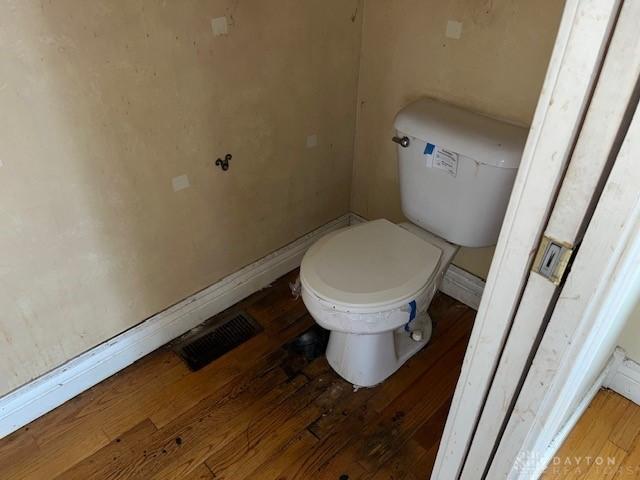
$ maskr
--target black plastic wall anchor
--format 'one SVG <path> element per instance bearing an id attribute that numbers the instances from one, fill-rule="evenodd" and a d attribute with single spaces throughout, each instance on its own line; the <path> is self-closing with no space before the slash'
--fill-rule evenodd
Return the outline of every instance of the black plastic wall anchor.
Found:
<path id="1" fill-rule="evenodd" d="M 220 167 L 223 171 L 227 171 L 229 168 L 229 162 L 232 158 L 232 154 L 226 154 L 224 158 L 224 160 L 219 158 L 216 160 L 215 165 Z"/>

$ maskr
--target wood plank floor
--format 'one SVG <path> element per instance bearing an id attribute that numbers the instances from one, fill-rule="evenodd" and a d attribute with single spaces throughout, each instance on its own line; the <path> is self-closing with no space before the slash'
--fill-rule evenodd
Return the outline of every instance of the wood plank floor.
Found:
<path id="1" fill-rule="evenodd" d="M 427 479 L 433 462 L 476 312 L 444 295 L 438 294 L 429 309 L 434 321 L 434 340 L 380 387 L 356 390 L 335 374 L 323 358 L 309 362 L 284 346 L 314 324 L 301 301 L 292 298 L 287 284 L 297 276 L 296 270 L 229 310 L 245 309 L 261 323 L 265 331 L 198 372 L 190 372 L 183 362 L 167 347 L 158 350 L 6 438 L 0 441 L 0 480 L 27 479 L 202 479 Z"/>
<path id="2" fill-rule="evenodd" d="M 605 479 L 626 480 L 640 478 L 640 407 L 616 393 L 612 391 L 603 389 L 596 396 L 553 459 L 542 478 L 546 480 L 559 479 L 588 480 Z"/>

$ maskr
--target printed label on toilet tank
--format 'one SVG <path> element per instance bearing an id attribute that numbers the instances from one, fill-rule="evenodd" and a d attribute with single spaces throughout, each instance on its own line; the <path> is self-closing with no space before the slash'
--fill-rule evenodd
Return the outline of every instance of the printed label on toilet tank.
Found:
<path id="1" fill-rule="evenodd" d="M 445 170 L 451 175 L 455 177 L 457 174 L 458 163 L 459 155 L 456 153 L 442 148 L 438 148 L 434 156 L 433 163 L 433 167 Z"/>
<path id="2" fill-rule="evenodd" d="M 457 171 L 459 155 L 456 153 L 442 148 L 432 143 L 427 143 L 424 152 L 425 160 L 425 166 L 428 168 L 436 168 L 446 170 L 451 175 L 455 177 L 457 175 Z"/>

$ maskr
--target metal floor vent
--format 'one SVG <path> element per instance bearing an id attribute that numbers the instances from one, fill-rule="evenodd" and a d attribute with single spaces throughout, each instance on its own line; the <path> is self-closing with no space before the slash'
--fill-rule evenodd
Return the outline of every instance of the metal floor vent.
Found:
<path id="1" fill-rule="evenodd" d="M 198 370 L 230 351 L 262 331 L 262 327 L 249 315 L 245 312 L 240 312 L 221 321 L 206 326 L 208 319 L 202 327 L 198 327 L 195 331 L 186 335 L 184 339 L 176 345 L 175 350 L 185 361 L 193 372 Z"/>

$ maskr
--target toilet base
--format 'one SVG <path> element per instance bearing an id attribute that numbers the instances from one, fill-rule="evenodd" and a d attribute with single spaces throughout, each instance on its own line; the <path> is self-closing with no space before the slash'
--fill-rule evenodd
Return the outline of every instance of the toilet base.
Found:
<path id="1" fill-rule="evenodd" d="M 341 377 L 358 387 L 370 387 L 379 384 L 395 372 L 410 358 L 427 344 L 431 336 L 432 330 L 432 322 L 428 314 L 424 314 L 411 323 L 411 331 L 422 331 L 422 339 L 417 341 L 412 338 L 410 332 L 405 331 L 404 326 L 395 330 L 374 334 L 357 334 L 331 331 L 327 348 L 326 355 L 329 364 Z"/>

